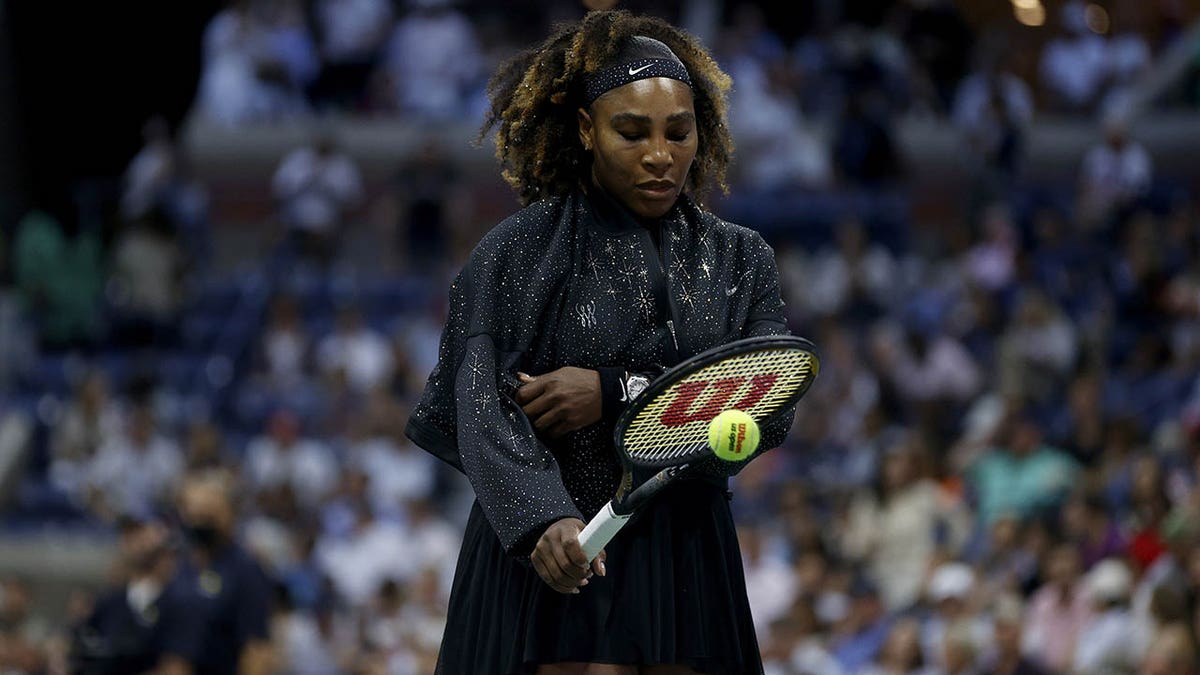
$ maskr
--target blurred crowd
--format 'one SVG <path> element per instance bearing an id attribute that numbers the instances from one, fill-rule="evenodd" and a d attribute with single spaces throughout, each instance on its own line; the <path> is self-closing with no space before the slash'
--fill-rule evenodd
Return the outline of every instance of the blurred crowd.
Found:
<path id="1" fill-rule="evenodd" d="M 841 212 L 824 238 L 784 227 L 771 230 L 792 330 L 820 345 L 823 375 L 799 408 L 789 440 L 736 477 L 733 497 L 753 613 L 770 674 L 1195 673 L 1200 622 L 1200 203 L 1163 182 L 1120 105 L 1177 31 L 1142 32 L 1114 3 L 1111 28 L 1098 32 L 1084 4 L 1063 3 L 1032 79 L 1020 74 L 1007 41 L 974 31 L 949 1 L 856 3 L 837 17 L 813 8 L 811 25 L 786 35 L 758 5 L 738 3 L 710 43 L 735 82 L 730 118 L 740 155 L 729 204 L 782 190 L 904 192 L 909 178 L 892 126 L 897 115 L 919 113 L 946 120 L 970 169 L 971 193 L 949 197 L 962 216 L 940 224 L 905 218 L 885 233 L 869 215 Z M 215 270 L 210 190 L 161 121 L 152 119 L 122 181 L 111 233 L 70 211 L 33 210 L 14 226 L 0 302 L 0 412 L 32 423 L 30 459 L 5 518 L 10 530 L 53 524 L 118 532 L 118 560 L 104 589 L 79 589 L 60 607 L 56 624 L 33 611 L 35 579 L 0 579 L 0 670 L 7 672 L 136 672 L 122 649 L 202 656 L 210 643 L 253 647 L 267 673 L 432 673 L 470 491 L 464 479 L 404 439 L 402 427 L 436 359 L 447 284 L 463 251 L 454 242 L 464 172 L 430 144 L 390 180 L 401 245 L 381 242 L 404 275 L 346 275 L 336 264 L 373 195 L 354 159 L 326 126 L 307 144 L 278 158 L 270 183 L 281 241 L 256 285 L 223 284 Z M 525 2 L 501 12 L 443 0 L 248 0 L 229 4 L 207 27 L 196 112 L 233 126 L 307 119 L 330 112 L 442 121 L 480 118 L 489 64 L 542 33 L 556 13 Z M 1021 179 L 1025 132 L 1038 111 L 1103 118 L 1102 131 L 1075 164 L 1073 182 L 1032 191 Z M 700 3 L 651 8 L 686 24 Z M 739 222 L 756 228 L 759 212 L 739 206 Z M 247 619 L 225 627 L 220 617 L 231 606 Z M 179 378 L 174 363 L 195 364 Z"/>

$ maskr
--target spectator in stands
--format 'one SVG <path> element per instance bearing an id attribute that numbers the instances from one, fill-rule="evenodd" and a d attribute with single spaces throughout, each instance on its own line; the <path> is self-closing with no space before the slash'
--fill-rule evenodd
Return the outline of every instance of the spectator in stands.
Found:
<path id="1" fill-rule="evenodd" d="M 929 90 L 930 94 L 924 102 L 926 107 L 939 112 L 951 110 L 958 87 L 969 64 L 971 47 L 974 37 L 972 28 L 955 3 L 947 0 L 914 0 L 902 4 L 907 13 L 902 36 L 914 63 L 914 79 L 918 80 L 919 88 Z"/>
<path id="2" fill-rule="evenodd" d="M 856 577 L 851 579 L 847 593 L 847 608 L 843 617 L 835 626 L 830 642 L 832 653 L 842 668 L 848 672 L 855 672 L 871 663 L 887 639 L 895 620 L 885 609 L 878 588 L 864 577 Z"/>
<path id="3" fill-rule="evenodd" d="M 1006 67 L 1003 46 L 991 43 L 981 49 L 978 69 L 959 83 L 950 116 L 967 143 L 966 159 L 970 162 L 982 199 L 1004 198 L 1017 177 L 1026 134 L 1034 112 L 1032 91 L 1025 82 Z"/>
<path id="4" fill-rule="evenodd" d="M 1017 410 L 1003 427 L 997 445 L 983 454 L 969 469 L 970 481 L 977 496 L 979 517 L 984 525 L 989 527 L 1001 517 L 1012 516 L 1022 518 L 1040 515 L 1044 510 L 1061 502 L 1073 485 L 1080 468 L 1069 456 L 1057 449 L 1043 444 L 1041 428 L 1030 410 Z"/>
<path id="5" fill-rule="evenodd" d="M 285 0 L 234 0 L 213 18 L 205 29 L 203 41 L 203 67 L 197 100 L 200 115 L 212 122 L 229 126 L 294 119 L 308 115 L 308 105 L 303 94 L 304 85 L 314 76 L 318 66 L 314 47 L 306 33 L 298 3 Z"/>
<path id="6" fill-rule="evenodd" d="M 901 611 L 913 605 L 919 598 L 928 569 L 935 560 L 940 549 L 954 551 L 965 542 L 970 527 L 969 514 L 956 507 L 929 476 L 919 441 L 910 433 L 894 441 L 884 452 L 872 491 L 858 494 L 850 508 L 847 527 L 840 538 L 845 554 L 852 559 L 864 561 L 867 572 L 878 586 L 888 611 Z"/>
<path id="7" fill-rule="evenodd" d="M 48 626 L 34 614 L 33 595 L 27 582 L 14 578 L 0 579 L 0 646 L 0 666 L 8 672 L 42 672 L 49 667 L 45 644 L 50 636 Z"/>
<path id="8" fill-rule="evenodd" d="M 1042 577 L 1046 581 L 1032 596 L 1025 622 L 1023 645 L 1031 657 L 1054 672 L 1067 672 L 1071 664 L 1078 639 L 1091 611 L 1091 602 L 1081 578 L 1081 558 L 1078 550 L 1069 543 L 1058 543 L 1044 559 Z"/>
<path id="9" fill-rule="evenodd" d="M 223 474 L 205 473 L 188 476 L 180 489 L 178 507 L 180 521 L 189 546 L 173 581 L 190 590 L 187 630 L 194 633 L 188 658 L 194 672 L 233 675 L 265 675 L 271 672 L 269 621 L 275 583 L 240 545 L 235 535 L 236 514 L 229 477 Z"/>
<path id="10" fill-rule="evenodd" d="M 1026 652 L 1022 630 L 1025 624 L 1025 608 L 1020 596 L 1016 594 L 1005 594 L 995 599 L 991 614 L 994 644 L 984 657 L 983 670 L 994 675 L 1048 675 L 1056 670 L 1049 670 Z"/>
<path id="11" fill-rule="evenodd" d="M 186 471 L 190 473 L 200 471 L 226 469 L 234 462 L 229 453 L 221 428 L 212 420 L 197 420 L 189 425 L 186 431 L 185 454 Z"/>
<path id="12" fill-rule="evenodd" d="M 143 146 L 127 166 L 123 178 L 120 212 L 123 223 L 142 222 L 160 215 L 166 218 L 173 233 L 187 253 L 188 267 L 195 270 L 205 270 L 211 253 L 208 227 L 209 196 L 207 188 L 193 176 L 185 149 L 172 135 L 168 122 L 161 116 L 156 115 L 147 121 L 143 129 Z"/>
<path id="13" fill-rule="evenodd" d="M 80 228 L 77 216 L 59 218 L 52 210 L 31 210 L 17 223 L 12 252 L 13 276 L 25 308 L 33 318 L 41 346 L 53 349 L 61 349 L 92 345 L 100 335 L 101 319 L 99 299 L 103 283 L 103 246 L 100 233 Z"/>
<path id="14" fill-rule="evenodd" d="M 729 29 L 723 58 L 729 65 L 729 72 L 739 85 L 730 95 L 732 133 L 737 139 L 741 159 L 735 183 L 738 188 L 752 192 L 767 192 L 800 188 L 822 188 L 830 182 L 833 175 L 827 148 L 804 118 L 796 96 L 795 76 L 790 68 L 782 42 L 765 24 L 761 8 L 751 4 L 741 4 L 736 11 L 736 24 Z"/>
<path id="15" fill-rule="evenodd" d="M 466 190 L 460 184 L 463 171 L 444 145 L 432 136 L 398 168 L 393 179 L 394 196 L 398 210 L 396 226 L 397 251 L 408 270 L 427 274 L 436 272 L 451 253 L 453 237 L 461 227 L 457 221 L 462 205 L 471 203 Z"/>
<path id="16" fill-rule="evenodd" d="M 324 265 L 336 257 L 346 217 L 359 206 L 363 198 L 363 180 L 356 162 L 340 149 L 331 131 L 323 129 L 318 131 L 311 143 L 290 152 L 281 161 L 272 179 L 272 190 L 279 209 L 280 217 L 297 252 L 303 257 Z"/>
<path id="17" fill-rule="evenodd" d="M 1104 140 L 1086 151 L 1080 170 L 1078 192 L 1078 207 L 1082 221 L 1093 227 L 1109 227 L 1111 218 L 1129 214 L 1149 191 L 1153 178 L 1152 162 L 1148 153 L 1140 143 L 1130 138 L 1128 121 L 1120 116 L 1111 116 L 1104 121 Z"/>
<path id="18" fill-rule="evenodd" d="M 283 395 L 305 385 L 312 367 L 313 351 L 312 341 L 304 325 L 300 307 L 296 298 L 287 294 L 279 294 L 271 300 L 267 323 L 263 330 L 258 349 L 261 372 L 267 386 L 274 394 Z"/>
<path id="19" fill-rule="evenodd" d="M 1116 671 L 1131 671 L 1137 668 L 1145 648 L 1135 627 L 1129 608 L 1129 601 L 1132 588 L 1132 575 L 1127 565 L 1119 559 L 1111 558 L 1097 563 L 1088 574 L 1086 580 L 1086 592 L 1092 604 L 1092 613 L 1081 629 L 1070 671 L 1082 675 L 1091 675 Z"/>
<path id="20" fill-rule="evenodd" d="M 481 79 L 484 75 L 481 58 L 481 46 L 473 24 L 454 5 L 453 0 L 405 0 L 407 11 L 396 24 L 387 44 L 383 66 L 394 93 L 394 105 L 397 112 L 428 120 L 459 119 L 468 112 L 466 104 L 483 84 Z"/>
<path id="21" fill-rule="evenodd" d="M 859 219 L 849 215 L 834 227 L 834 246 L 824 247 L 808 260 L 802 282 L 805 292 L 797 294 L 817 316 L 837 316 L 864 322 L 876 319 L 890 303 L 901 299 L 904 294 L 904 280 L 900 267 L 892 253 L 882 244 L 871 240 L 867 226 Z"/>
<path id="22" fill-rule="evenodd" d="M 769 550 L 769 537 L 760 527 L 741 527 L 738 532 L 739 547 L 741 551 L 746 578 L 747 593 L 756 630 L 765 635 L 769 626 L 785 615 L 791 607 L 799 591 L 796 575 L 787 560 Z"/>
<path id="23" fill-rule="evenodd" d="M 371 74 L 377 65 L 393 22 L 392 4 L 387 0 L 318 0 L 315 4 L 315 25 L 321 58 L 320 75 L 308 91 L 317 108 L 344 111 L 360 111 L 365 104 Z"/>
<path id="24" fill-rule="evenodd" d="M 76 386 L 73 396 L 66 404 L 59 422 L 51 429 L 50 448 L 52 459 L 52 479 L 61 481 L 64 486 L 72 485 L 77 480 L 70 476 L 81 470 L 84 464 L 90 460 L 101 446 L 122 432 L 124 421 L 121 404 L 111 396 L 108 377 L 103 370 L 95 369 L 86 373 Z"/>
<path id="25" fill-rule="evenodd" d="M 1130 113 L 1135 91 L 1151 69 L 1152 57 L 1150 46 L 1146 39 L 1143 28 L 1145 17 L 1154 14 L 1141 11 L 1136 3 L 1125 1 L 1114 3 L 1111 9 L 1112 34 L 1107 43 L 1108 75 L 1105 92 L 1099 106 L 1100 116 Z"/>
<path id="26" fill-rule="evenodd" d="M 1053 110 L 1080 113 L 1090 112 L 1097 103 L 1109 72 L 1107 41 L 1090 29 L 1086 16 L 1087 9 L 1083 0 L 1071 0 L 1062 5 L 1059 16 L 1061 32 L 1043 48 L 1039 68 L 1041 83 L 1046 92 L 1048 103 Z"/>
<path id="27" fill-rule="evenodd" d="M 82 492 L 76 492 L 79 499 L 88 504 L 93 514 L 111 522 L 121 514 L 148 515 L 168 499 L 181 478 L 184 466 L 181 449 L 173 438 L 159 429 L 153 411 L 148 402 L 140 402 L 132 410 L 123 433 L 113 436 L 100 446 L 88 465 Z"/>
<path id="28" fill-rule="evenodd" d="M 922 653 L 920 641 L 920 624 L 916 619 L 909 617 L 898 619 L 891 628 L 878 654 L 872 663 L 857 672 L 861 675 L 929 675 L 935 671 L 927 665 Z"/>
<path id="29" fill-rule="evenodd" d="M 417 548 L 397 522 L 377 518 L 368 505 L 360 504 L 355 511 L 355 521 L 350 532 L 341 537 L 323 533 L 317 545 L 316 555 L 321 569 L 332 581 L 339 595 L 353 607 L 360 608 L 367 604 L 384 581 L 392 578 L 404 581 L 411 579 L 418 569 Z"/>
<path id="30" fill-rule="evenodd" d="M 189 660 L 195 656 L 196 625 L 186 588 L 171 582 L 176 570 L 177 551 L 167 527 L 157 520 L 125 519 L 119 525 L 119 583 L 101 593 L 82 625 L 74 627 L 71 648 L 72 672 L 91 675 L 153 672 L 165 675 L 187 675 L 193 672 Z"/>
<path id="31" fill-rule="evenodd" d="M 185 297 L 185 284 L 189 257 L 165 212 L 159 208 L 153 208 L 139 219 L 125 224 L 114 241 L 108 291 L 111 308 L 113 342 L 132 347 L 168 347 L 174 343 L 177 324 Z"/>
<path id="32" fill-rule="evenodd" d="M 845 109 L 838 117 L 832 145 L 832 156 L 838 184 L 848 189 L 875 189 L 892 187 L 903 175 L 901 156 L 894 140 L 890 120 L 883 109 L 880 92 L 871 85 L 854 85 L 847 93 Z"/>
<path id="33" fill-rule="evenodd" d="M 978 588 L 976 587 L 977 577 L 973 569 L 965 563 L 953 559 L 938 565 L 929 577 L 925 592 L 932 611 L 924 620 L 921 630 L 921 650 L 926 663 L 947 672 L 954 666 L 962 667 L 964 661 L 973 661 L 980 647 L 990 642 L 992 628 L 983 616 L 977 613 Z"/>
<path id="34" fill-rule="evenodd" d="M 1045 403 L 1060 396 L 1066 385 L 1067 379 L 1075 367 L 1079 350 L 1074 326 L 1058 307 L 1038 288 L 1028 288 L 1023 291 L 1015 309 L 1013 318 L 999 342 L 997 357 L 999 388 L 1004 395 Z"/>
<path id="35" fill-rule="evenodd" d="M 307 509 L 315 509 L 336 486 L 339 473 L 337 460 L 327 446 L 320 440 L 301 436 L 301 421 L 290 411 L 278 410 L 269 418 L 265 434 L 251 440 L 246 450 L 246 457 L 243 470 L 247 481 L 255 490 L 286 485 L 294 492 L 301 506 Z"/>
<path id="36" fill-rule="evenodd" d="M 367 324 L 358 306 L 349 302 L 339 309 L 335 331 L 321 340 L 317 352 L 317 364 L 322 374 L 330 376 L 339 371 L 344 373 L 351 388 L 360 393 L 364 393 L 386 383 L 392 374 L 395 365 L 390 344 L 387 339 Z"/>

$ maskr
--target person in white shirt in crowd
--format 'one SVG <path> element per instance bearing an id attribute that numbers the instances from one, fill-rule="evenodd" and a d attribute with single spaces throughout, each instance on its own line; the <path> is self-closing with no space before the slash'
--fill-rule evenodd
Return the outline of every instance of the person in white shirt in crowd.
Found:
<path id="1" fill-rule="evenodd" d="M 990 643 L 993 629 L 988 619 L 979 613 L 976 604 L 977 577 L 973 569 L 965 563 L 954 560 L 937 565 L 930 576 L 926 588 L 926 597 L 933 609 L 932 614 L 926 618 L 921 630 L 921 647 L 926 663 L 933 667 L 946 670 L 968 654 L 973 659 L 979 647 Z"/>
<path id="2" fill-rule="evenodd" d="M 887 322 L 876 326 L 871 337 L 870 349 L 884 375 L 905 399 L 921 407 L 940 403 L 965 404 L 979 392 L 983 382 L 982 373 L 970 354 L 959 340 L 941 330 L 937 319 L 915 317 L 906 327 Z"/>
<path id="3" fill-rule="evenodd" d="M 303 322 L 299 304 L 292 295 L 277 295 L 271 302 L 267 322 L 260 340 L 259 351 L 261 374 L 272 391 L 283 394 L 302 386 L 307 380 L 311 365 L 313 347 L 311 338 Z"/>
<path id="4" fill-rule="evenodd" d="M 1092 613 L 1080 632 L 1071 666 L 1071 672 L 1078 675 L 1095 675 L 1114 672 L 1133 672 L 1140 662 L 1144 648 L 1129 609 L 1129 603 L 1134 581 L 1132 572 L 1126 563 L 1116 558 L 1108 558 L 1097 563 L 1088 573 L 1085 579 L 1085 587 L 1092 606 Z"/>
<path id="5" fill-rule="evenodd" d="M 308 115 L 309 107 L 303 95 L 303 86 L 316 72 L 315 50 L 303 27 L 303 17 L 296 2 L 278 2 L 274 0 L 236 0 L 209 21 L 203 37 L 203 65 L 196 104 L 200 115 L 208 121 L 227 126 L 235 126 L 300 118 Z"/>
<path id="6" fill-rule="evenodd" d="M 1063 389 L 1075 366 L 1079 350 L 1078 339 L 1074 325 L 1042 290 L 1032 287 L 1023 290 L 1014 317 L 999 341 L 998 366 L 999 389 L 1005 395 L 1015 397 L 1028 397 L 1042 402 Z"/>
<path id="7" fill-rule="evenodd" d="M 328 377 L 334 375 L 336 371 L 343 371 L 351 388 L 361 393 L 367 392 L 387 382 L 396 366 L 390 343 L 387 338 L 367 324 L 358 306 L 348 302 L 338 310 L 335 331 L 320 341 L 317 352 L 317 362 L 321 373 Z"/>
<path id="8" fill-rule="evenodd" d="M 951 118 L 965 141 L 967 151 L 961 155 L 974 176 L 982 199 L 1005 196 L 1019 173 L 1027 131 L 1034 113 L 1033 95 L 1030 87 L 1006 66 L 1004 48 L 992 43 L 981 48 L 979 68 L 963 80 L 956 91 Z"/>
<path id="9" fill-rule="evenodd" d="M 1107 219 L 1118 212 L 1132 208 L 1150 189 L 1153 179 L 1153 165 L 1151 157 L 1142 144 L 1130 137 L 1129 122 L 1123 115 L 1111 115 L 1104 120 L 1104 137 L 1102 141 L 1090 147 L 1084 156 L 1080 169 L 1078 191 L 1078 207 L 1083 223 L 1095 226 L 1108 226 Z"/>
<path id="10" fill-rule="evenodd" d="M 482 80 L 483 66 L 480 40 L 473 25 L 462 12 L 455 8 L 453 0 L 407 0 L 405 13 L 396 24 L 385 50 L 383 67 L 395 97 L 394 105 L 399 112 L 430 120 L 446 120 L 468 115 L 468 104 L 475 97 L 476 91 L 485 84 Z"/>
<path id="11" fill-rule="evenodd" d="M 766 192 L 781 189 L 822 188 L 832 181 L 832 167 L 829 150 L 803 115 L 797 98 L 794 77 L 782 43 L 765 24 L 761 8 L 745 3 L 736 6 L 736 25 L 728 30 L 725 60 L 729 63 L 729 72 L 738 84 L 730 96 L 730 116 L 732 132 L 737 139 L 742 160 L 736 181 L 745 190 Z"/>
<path id="12" fill-rule="evenodd" d="M 74 493 L 83 481 L 87 466 L 100 447 L 121 435 L 125 424 L 125 417 L 121 402 L 111 395 L 107 375 L 102 370 L 92 370 L 85 374 L 77 386 L 73 397 L 66 404 L 61 416 L 51 428 L 49 441 L 52 458 L 50 470 L 50 481 L 67 494 Z"/>
<path id="13" fill-rule="evenodd" d="M 961 261 L 964 271 L 971 282 L 989 292 L 1001 291 L 1013 283 L 1017 270 L 1016 265 L 1019 248 L 1019 233 L 1009 206 L 1004 201 L 994 201 L 983 208 L 980 213 L 980 236 L 966 252 Z"/>
<path id="14" fill-rule="evenodd" d="M 1088 24 L 1086 4 L 1081 0 L 1070 0 L 1062 5 L 1060 13 L 1061 33 L 1047 44 L 1042 53 L 1039 68 L 1042 86 L 1046 89 L 1052 107 L 1062 111 L 1077 112 L 1090 111 L 1096 103 L 1102 92 L 1109 73 L 1109 54 L 1106 39 L 1094 32 Z"/>
<path id="15" fill-rule="evenodd" d="M 871 241 L 865 225 L 857 218 L 852 216 L 843 219 L 834 227 L 836 247 L 826 247 L 815 254 L 805 265 L 807 271 L 803 279 L 803 291 L 794 296 L 816 315 L 822 317 L 842 313 L 853 303 L 866 303 L 879 307 L 886 307 L 892 302 L 902 299 L 909 279 L 891 252 L 882 244 Z"/>
<path id="16" fill-rule="evenodd" d="M 798 581 L 791 565 L 771 550 L 768 534 L 761 527 L 745 526 L 738 529 L 738 538 L 745 570 L 747 594 L 756 631 L 761 635 L 768 635 L 771 624 L 788 613 L 798 592 Z"/>
<path id="17" fill-rule="evenodd" d="M 1146 17 L 1154 15 L 1143 12 L 1136 1 L 1127 0 L 1114 3 L 1111 9 L 1111 20 L 1112 33 L 1107 44 L 1108 67 L 1109 77 L 1106 91 L 1100 103 L 1099 112 L 1102 116 L 1121 113 L 1128 110 L 1133 101 L 1134 90 L 1151 68 L 1153 56 L 1142 26 Z"/>
<path id="18" fill-rule="evenodd" d="M 1072 662 L 1079 636 L 1091 613 L 1091 601 L 1081 577 L 1081 561 L 1079 551 L 1071 543 L 1060 543 L 1046 555 L 1042 576 L 1046 582 L 1032 595 L 1026 615 L 1023 642 L 1025 652 L 1038 662 L 1055 672 L 1067 672 Z"/>
<path id="19" fill-rule="evenodd" d="M 319 538 L 316 549 L 318 565 L 330 579 L 339 595 L 352 607 L 361 607 L 369 603 L 381 583 L 390 578 L 404 582 L 412 578 L 419 569 L 419 551 L 402 525 L 393 520 L 377 518 L 368 504 L 356 505 L 355 521 L 350 532 L 339 537 L 325 532 Z"/>
<path id="20" fill-rule="evenodd" d="M 300 256 L 325 265 L 335 258 L 346 218 L 362 203 L 364 196 L 363 176 L 355 160 L 339 148 L 337 140 L 330 129 L 322 128 L 317 130 L 313 141 L 288 153 L 281 161 L 272 179 L 272 191 L 278 206 L 280 217 Z"/>
<path id="21" fill-rule="evenodd" d="M 315 509 L 337 485 L 339 470 L 337 459 L 329 448 L 319 440 L 302 436 L 300 420 L 291 411 L 279 410 L 272 414 L 268 421 L 265 433 L 251 440 L 246 450 L 246 458 L 243 469 L 245 479 L 254 489 L 271 488 L 286 484 L 291 488 L 301 506 L 310 510 Z"/>
<path id="22" fill-rule="evenodd" d="M 368 428 L 361 419 L 352 419 L 349 425 L 349 435 L 347 439 L 347 463 L 370 476 L 369 499 L 377 508 L 393 508 L 406 502 L 428 499 L 434 492 L 436 476 L 436 459 L 430 454 L 419 449 L 401 435 Z"/>
<path id="23" fill-rule="evenodd" d="M 173 438 L 160 432 L 150 405 L 142 402 L 132 410 L 124 432 L 108 439 L 98 450 L 88 466 L 83 496 L 95 513 L 107 518 L 115 517 L 121 514 L 146 514 L 168 498 L 182 476 L 184 465 L 181 448 Z"/>
<path id="24" fill-rule="evenodd" d="M 317 106 L 353 111 L 364 103 L 370 77 L 380 57 L 393 22 L 393 9 L 389 0 L 316 0 L 315 14 L 322 65 L 321 73 L 310 89 L 310 94 Z"/>
<path id="25" fill-rule="evenodd" d="M 909 432 L 884 449 L 873 490 L 860 493 L 850 507 L 845 530 L 840 538 L 844 554 L 853 560 L 862 560 L 870 577 L 880 588 L 885 604 L 889 611 L 905 610 L 919 600 L 928 569 L 941 549 L 952 552 L 962 545 L 971 530 L 970 514 L 952 501 L 928 475 L 924 453 L 916 434 Z"/>

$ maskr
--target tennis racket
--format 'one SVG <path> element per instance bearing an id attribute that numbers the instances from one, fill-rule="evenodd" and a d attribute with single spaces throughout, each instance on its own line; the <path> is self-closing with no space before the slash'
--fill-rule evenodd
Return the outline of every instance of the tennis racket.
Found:
<path id="1" fill-rule="evenodd" d="M 725 410 L 738 409 L 750 415 L 761 427 L 788 411 L 806 392 L 819 372 L 820 360 L 811 341 L 793 336 L 765 336 L 742 339 L 699 353 L 658 377 L 621 413 L 614 430 L 615 446 L 624 471 L 616 496 L 583 528 L 578 539 L 589 561 L 593 560 L 639 508 L 672 482 L 686 476 L 693 462 L 714 455 L 708 443 L 708 427 L 712 419 Z M 634 468 L 662 469 L 635 489 L 632 485 Z"/>

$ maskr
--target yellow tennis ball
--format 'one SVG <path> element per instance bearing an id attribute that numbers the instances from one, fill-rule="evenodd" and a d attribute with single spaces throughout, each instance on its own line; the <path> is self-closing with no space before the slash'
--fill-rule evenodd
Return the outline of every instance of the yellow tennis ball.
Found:
<path id="1" fill-rule="evenodd" d="M 741 461 L 751 456 L 757 447 L 760 439 L 759 427 L 753 418 L 743 411 L 732 409 L 720 413 L 709 424 L 709 445 L 718 457 L 727 461 Z"/>

